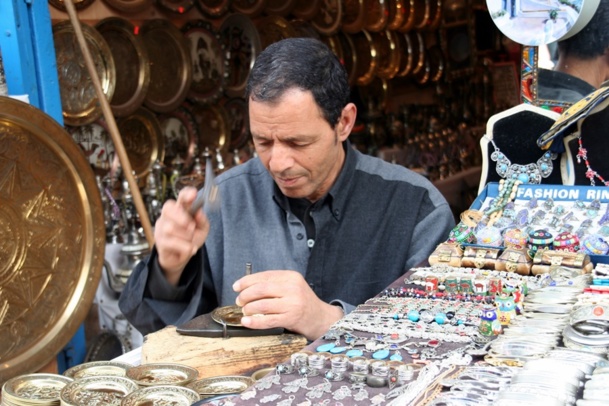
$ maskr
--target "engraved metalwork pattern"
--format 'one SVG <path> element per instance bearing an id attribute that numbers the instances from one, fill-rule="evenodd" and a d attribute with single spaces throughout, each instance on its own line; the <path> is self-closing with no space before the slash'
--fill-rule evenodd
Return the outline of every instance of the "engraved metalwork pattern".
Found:
<path id="1" fill-rule="evenodd" d="M 150 82 L 150 66 L 147 52 L 140 36 L 134 34 L 135 28 L 129 21 L 116 17 L 109 17 L 97 23 L 95 27 L 106 41 L 112 53 L 116 72 L 116 82 L 115 91 L 111 103 L 112 111 L 116 117 L 123 117 L 133 113 L 142 105 Z"/>
<path id="2" fill-rule="evenodd" d="M 131 368 L 127 372 L 126 377 L 134 381 L 141 386 L 176 385 L 185 385 L 195 380 L 198 376 L 198 372 L 195 368 L 185 365 L 173 363 L 153 363 L 136 366 Z"/>
<path id="3" fill-rule="evenodd" d="M 164 162 L 167 167 L 171 167 L 175 158 L 179 157 L 184 163 L 184 168 L 189 168 L 193 162 L 195 151 L 199 141 L 199 136 L 198 127 L 192 114 L 188 108 L 181 106 L 175 110 L 159 117 L 159 122 L 163 136 L 164 142 Z"/>
<path id="4" fill-rule="evenodd" d="M 230 326 L 241 327 L 241 319 L 244 315 L 241 307 L 234 305 L 216 308 L 211 314 L 212 319 L 218 323 L 223 324 Z"/>
<path id="5" fill-rule="evenodd" d="M 158 120 L 154 114 L 145 108 L 140 108 L 133 114 L 120 120 L 118 126 L 132 168 L 138 178 L 142 180 L 149 172 L 152 166 L 156 160 L 163 161 L 164 154 L 163 137 Z"/>
<path id="6" fill-rule="evenodd" d="M 366 30 L 363 30 L 358 33 L 353 35 L 352 37 L 358 57 L 357 63 L 356 84 L 360 86 L 368 85 L 374 78 L 378 63 L 378 54 L 371 36 Z"/>
<path id="7" fill-rule="evenodd" d="M 31 374 L 29 375 L 24 375 L 13 378 L 7 381 L 3 387 L 3 393 L 6 402 L 10 402 L 14 404 L 26 403 L 31 404 L 42 404 L 59 400 L 61 390 L 74 380 L 60 375 L 50 374 Z"/>
<path id="8" fill-rule="evenodd" d="M 138 385 L 130 379 L 119 376 L 87 376 L 74 381 L 68 384 L 61 390 L 60 397 L 61 404 L 67 406 L 75 406 L 79 405 L 96 406 L 112 405 L 119 406 L 124 398 L 130 393 L 138 390 Z"/>
<path id="9" fill-rule="evenodd" d="M 199 145 L 199 150 L 202 151 L 207 147 L 214 151 L 217 147 L 225 152 L 230 142 L 230 134 L 227 114 L 223 107 L 219 105 L 206 105 L 194 104 L 191 110 L 197 124 L 200 136 Z"/>
<path id="10" fill-rule="evenodd" d="M 151 19 L 142 24 L 140 32 L 149 56 L 150 64 L 150 83 L 145 100 L 145 106 L 154 111 L 162 113 L 172 111 L 184 101 L 190 88 L 192 80 L 192 64 L 187 40 L 179 29 L 170 22 L 163 19 Z"/>
<path id="11" fill-rule="evenodd" d="M 102 113 L 101 106 L 78 44 L 75 33 L 70 21 L 66 20 L 53 25 L 53 35 L 56 51 L 58 75 L 63 112 L 63 116 L 65 124 L 74 126 L 92 123 L 101 117 Z M 108 100 L 112 99 L 116 83 L 116 74 L 114 61 L 111 51 L 103 37 L 92 27 L 83 24 L 82 30 L 96 68 L 102 90 Z"/>
<path id="12" fill-rule="evenodd" d="M 187 97 L 202 103 L 211 103 L 217 100 L 222 94 L 228 75 L 228 60 L 225 56 L 223 43 L 211 24 L 202 20 L 194 20 L 186 23 L 181 29 L 185 36 L 188 40 L 192 64 L 192 83 Z"/>
<path id="13" fill-rule="evenodd" d="M 231 394 L 238 393 L 243 391 L 255 383 L 254 378 L 243 376 L 220 376 L 216 377 L 206 378 L 189 383 L 187 387 L 192 389 L 201 395 L 210 395 Z"/>
<path id="14" fill-rule="evenodd" d="M 248 76 L 257 56 L 262 51 L 261 41 L 256 27 L 250 18 L 241 14 L 231 14 L 222 24 L 220 28 L 220 33 L 225 42 L 225 49 L 229 56 L 229 64 L 230 68 L 225 93 L 231 97 L 243 97 L 245 87 Z"/>
<path id="15" fill-rule="evenodd" d="M 380 78 L 387 79 L 391 79 L 395 77 L 399 70 L 400 66 L 400 58 L 401 50 L 399 47 L 399 42 L 398 35 L 395 31 L 385 30 L 381 32 L 372 34 L 375 46 L 377 50 L 379 63 L 376 73 Z"/>
<path id="16" fill-rule="evenodd" d="M 63 374 L 65 376 L 74 379 L 79 379 L 91 376 L 125 376 L 127 370 L 134 366 L 125 362 L 113 361 L 94 361 L 92 362 L 88 362 L 74 366 L 66 370 Z"/>
<path id="17" fill-rule="evenodd" d="M 322 5 L 318 14 L 311 20 L 313 25 L 321 34 L 328 35 L 332 35 L 336 33 L 341 26 L 343 15 L 342 0 L 322 0 Z"/>
<path id="18" fill-rule="evenodd" d="M 103 176 L 118 165 L 118 157 L 115 151 L 114 145 L 105 122 L 102 118 L 96 122 L 76 127 L 66 126 L 68 132 L 79 146 L 96 174 Z"/>
<path id="19" fill-rule="evenodd" d="M 101 199 L 92 170 L 82 152 L 66 131 L 51 118 L 32 106 L 7 98 L 0 98 L 0 229 L 5 237 L 0 244 L 0 341 L 0 383 L 25 371 L 37 370 L 46 364 L 72 337 L 85 317 L 94 295 L 101 272 L 105 240 L 104 223 Z"/>
<path id="20" fill-rule="evenodd" d="M 387 6 L 387 0 L 366 0 L 367 9 L 366 15 L 365 30 L 372 32 L 379 32 L 385 29 L 388 23 L 389 13 Z"/>
<path id="21" fill-rule="evenodd" d="M 193 390 L 189 388 L 177 386 L 156 386 L 143 388 L 129 394 L 123 401 L 122 406 L 189 406 L 200 400 L 200 396 Z"/>

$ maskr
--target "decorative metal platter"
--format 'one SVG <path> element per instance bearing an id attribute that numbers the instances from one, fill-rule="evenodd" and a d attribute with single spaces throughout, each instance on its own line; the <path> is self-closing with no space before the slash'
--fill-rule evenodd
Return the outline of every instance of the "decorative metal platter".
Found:
<path id="1" fill-rule="evenodd" d="M 65 124 L 74 126 L 92 123 L 102 116 L 101 106 L 98 100 L 96 92 L 87 69 L 83 62 L 83 57 L 72 24 L 68 19 L 53 25 L 53 36 L 56 54 L 59 84 L 63 111 L 63 116 Z M 116 82 L 116 74 L 114 60 L 110 49 L 104 38 L 93 27 L 83 24 L 82 30 L 96 68 L 103 92 L 109 101 L 113 98 Z"/>
<path id="2" fill-rule="evenodd" d="M 393 79 L 397 74 L 400 67 L 400 59 L 401 51 L 398 36 L 402 35 L 393 31 L 385 30 L 381 32 L 372 34 L 374 43 L 377 50 L 379 62 L 376 73 L 381 79 Z"/>
<path id="3" fill-rule="evenodd" d="M 58 404 L 60 397 L 61 390 L 74 380 L 60 375 L 52 374 L 31 374 L 16 377 L 9 380 L 2 387 L 2 392 L 1 397 L 3 398 L 2 405 L 47 405 Z"/>
<path id="4" fill-rule="evenodd" d="M 364 0 L 344 0 L 343 8 L 342 31 L 346 33 L 356 33 L 363 29 L 366 19 L 366 15 L 365 4 Z"/>
<path id="5" fill-rule="evenodd" d="M 74 5 L 77 10 L 81 10 L 91 5 L 95 0 L 73 0 Z M 66 11 L 65 5 L 63 0 L 49 0 L 49 4 L 50 4 L 54 7 L 62 11 Z"/>
<path id="6" fill-rule="evenodd" d="M 193 8 L 195 4 L 195 0 L 156 0 L 156 5 L 161 9 L 172 13 L 181 14 L 185 14 Z"/>
<path id="7" fill-rule="evenodd" d="M 299 19 L 293 19 L 289 21 L 289 23 L 295 31 L 295 36 L 298 37 L 313 38 L 321 40 L 319 33 L 314 29 L 310 22 L 305 20 Z"/>
<path id="8" fill-rule="evenodd" d="M 94 361 L 80 364 L 67 369 L 63 374 L 65 376 L 74 379 L 79 379 L 91 376 L 117 376 L 121 377 L 126 375 L 126 371 L 134 366 L 125 362 L 113 361 Z"/>
<path id="9" fill-rule="evenodd" d="M 168 405 L 175 406 L 190 406 L 200 400 L 200 396 L 193 390 L 189 388 L 177 386 L 156 386 L 152 387 L 143 388 L 131 393 L 124 398 L 121 404 L 123 406 L 164 406 Z"/>
<path id="10" fill-rule="evenodd" d="M 207 147 L 213 152 L 216 148 L 226 151 L 230 143 L 230 129 L 226 112 L 221 105 L 208 105 L 194 104 L 190 110 L 195 118 L 200 136 L 199 143 L 199 150 L 202 151 Z"/>
<path id="11" fill-rule="evenodd" d="M 401 53 L 400 54 L 400 66 L 398 70 L 397 77 L 404 77 L 408 75 L 412 71 L 414 63 L 413 52 L 413 46 L 411 38 L 408 33 L 398 33 L 398 40 L 400 44 Z"/>
<path id="12" fill-rule="evenodd" d="M 240 306 L 232 305 L 217 308 L 211 312 L 211 316 L 213 320 L 220 324 L 225 324 L 229 326 L 241 327 L 241 319 L 244 315 Z"/>
<path id="13" fill-rule="evenodd" d="M 242 392 L 256 382 L 252 377 L 240 376 L 222 376 L 207 378 L 195 381 L 188 384 L 187 387 L 192 389 L 202 396 L 206 396 L 230 394 L 234 394 Z"/>
<path id="14" fill-rule="evenodd" d="M 397 30 L 404 24 L 406 16 L 406 9 L 405 11 L 406 4 L 406 0 L 388 0 L 387 8 L 388 10 L 388 18 L 387 29 L 392 30 Z"/>
<path id="15" fill-rule="evenodd" d="M 68 384 L 61 390 L 60 397 L 61 406 L 100 405 L 108 405 L 119 406 L 125 397 L 139 388 L 136 382 L 122 376 L 87 376 L 76 380 Z"/>
<path id="16" fill-rule="evenodd" d="M 264 49 L 271 44 L 279 41 L 283 39 L 296 37 L 296 32 L 285 18 L 271 14 L 270 16 L 264 17 L 258 20 L 256 24 L 262 45 L 262 49 Z"/>
<path id="17" fill-rule="evenodd" d="M 0 97 L 0 235 L 9 236 L 0 242 L 0 366 L 0 382 L 22 373 L 39 369 L 48 363 L 70 340 L 85 318 L 94 297 L 101 274 L 105 243 L 104 219 L 100 193 L 92 169 L 80 149 L 67 132 L 52 118 L 30 105 L 5 97 Z"/>
<path id="18" fill-rule="evenodd" d="M 317 15 L 320 9 L 322 4 L 322 0 L 309 0 L 305 1 L 297 1 L 296 5 L 292 11 L 292 13 L 296 18 L 304 20 L 310 20 Z"/>
<path id="19" fill-rule="evenodd" d="M 114 171 L 120 165 L 118 157 L 115 151 L 114 144 L 109 133 L 106 122 L 101 118 L 93 123 L 75 127 L 69 126 L 65 127 L 68 132 L 81 149 L 96 174 L 103 177 L 110 171 Z"/>
<path id="20" fill-rule="evenodd" d="M 190 88 L 192 80 L 192 64 L 187 40 L 179 29 L 166 19 L 152 19 L 144 22 L 141 27 L 140 32 L 148 54 L 151 67 L 150 72 L 150 84 L 144 102 L 145 106 L 156 112 L 162 113 L 171 111 L 178 107 L 185 99 Z"/>
<path id="21" fill-rule="evenodd" d="M 160 125 L 155 115 L 145 108 L 140 108 L 133 114 L 127 117 L 122 118 L 117 124 L 120 133 L 133 171 L 140 180 L 143 180 L 150 170 L 155 161 L 163 161 L 164 153 L 163 137 Z"/>
<path id="22" fill-rule="evenodd" d="M 311 21 L 313 26 L 322 34 L 327 35 L 333 35 L 340 29 L 343 16 L 342 0 L 324 0 L 319 12 Z"/>
<path id="23" fill-rule="evenodd" d="M 228 60 L 225 56 L 224 45 L 219 35 L 214 29 L 209 22 L 201 20 L 193 20 L 184 24 L 181 29 L 186 39 L 188 40 L 192 64 L 192 82 L 187 97 L 201 103 L 212 103 L 218 100 L 222 94 L 227 80 L 229 67 Z"/>
<path id="24" fill-rule="evenodd" d="M 198 376 L 198 372 L 195 368 L 181 364 L 171 363 L 153 363 L 149 364 L 145 364 L 133 367 L 127 370 L 126 377 L 135 381 L 138 385 L 143 386 L 176 385 L 182 386 L 194 381 Z"/>
<path id="25" fill-rule="evenodd" d="M 199 137 L 198 126 L 192 114 L 189 109 L 180 105 L 177 109 L 169 113 L 162 115 L 158 118 L 163 137 L 164 149 L 164 162 L 167 167 L 173 167 L 175 159 L 179 159 L 185 169 L 192 165 L 197 146 L 199 142 Z"/>
<path id="26" fill-rule="evenodd" d="M 364 28 L 368 31 L 373 32 L 379 32 L 385 29 L 388 23 L 389 13 L 386 0 L 367 0 L 366 3 L 367 7 L 366 14 L 366 20 Z"/>
<path id="27" fill-rule="evenodd" d="M 401 25 L 398 29 L 398 31 L 403 32 L 409 32 L 414 27 L 416 12 L 416 8 L 418 3 L 417 0 L 404 0 L 404 5 L 403 10 L 404 14 L 403 21 Z"/>
<path id="28" fill-rule="evenodd" d="M 262 13 L 266 5 L 266 0 L 233 0 L 231 4 L 231 8 L 234 12 L 243 14 L 248 16 L 252 18 L 256 17 Z"/>
<path id="29" fill-rule="evenodd" d="M 143 104 L 150 82 L 150 65 L 147 51 L 140 36 L 134 34 L 135 26 L 123 18 L 109 17 L 98 22 L 95 26 L 97 30 L 106 41 L 112 53 L 116 72 L 116 86 L 111 102 L 111 109 L 116 117 L 123 117 L 132 114 Z"/>
<path id="30" fill-rule="evenodd" d="M 130 13 L 135 13 L 144 11 L 150 8 L 154 0 L 103 0 L 110 6 L 115 9 L 123 12 Z"/>
<path id="31" fill-rule="evenodd" d="M 229 64 L 230 68 L 225 93 L 230 97 L 243 97 L 247 79 L 257 56 L 262 50 L 261 40 L 255 25 L 250 18 L 242 14 L 232 14 L 224 20 L 220 28 L 220 33 L 225 42 L 225 49 L 229 55 Z"/>
<path id="32" fill-rule="evenodd" d="M 364 86 L 369 84 L 374 79 L 378 63 L 378 53 L 371 36 L 366 30 L 363 30 L 358 33 L 353 35 L 352 37 L 358 57 L 357 62 L 356 84 L 359 86 Z"/>
<path id="33" fill-rule="evenodd" d="M 296 7 L 297 0 L 266 0 L 266 3 L 264 11 L 267 15 L 277 15 L 283 17 L 287 17 L 292 11 Z"/>
<path id="34" fill-rule="evenodd" d="M 227 100 L 222 104 L 227 114 L 231 136 L 230 135 L 231 140 L 229 146 L 230 150 L 240 149 L 246 145 L 249 139 L 249 133 L 247 125 L 247 116 L 248 118 L 247 105 L 244 99 L 240 98 L 232 98 Z"/>
<path id="35" fill-rule="evenodd" d="M 196 0 L 196 4 L 198 9 L 207 17 L 211 19 L 217 19 L 222 17 L 228 12 L 231 1 L 229 0 Z"/>

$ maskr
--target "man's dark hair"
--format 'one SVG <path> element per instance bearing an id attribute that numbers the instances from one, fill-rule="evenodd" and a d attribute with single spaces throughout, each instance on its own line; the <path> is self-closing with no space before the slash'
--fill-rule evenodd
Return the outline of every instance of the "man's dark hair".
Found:
<path id="1" fill-rule="evenodd" d="M 609 0 L 600 0 L 597 10 L 586 26 L 581 31 L 569 38 L 558 42 L 558 47 L 559 55 L 572 56 L 587 60 L 595 58 L 602 55 L 609 46 Z"/>
<path id="2" fill-rule="evenodd" d="M 262 102 L 277 102 L 287 90 L 295 88 L 305 91 L 311 91 L 315 101 L 320 108 L 326 121 L 334 128 L 340 118 L 343 109 L 349 101 L 350 90 L 346 71 L 334 53 L 321 41 L 310 38 L 289 38 L 269 45 L 256 59 L 255 64 L 250 73 L 245 93 L 246 101 L 252 100 Z"/>

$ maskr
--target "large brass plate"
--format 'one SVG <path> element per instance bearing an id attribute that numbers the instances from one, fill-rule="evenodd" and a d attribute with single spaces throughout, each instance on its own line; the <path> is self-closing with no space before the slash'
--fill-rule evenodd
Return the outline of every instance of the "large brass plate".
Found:
<path id="1" fill-rule="evenodd" d="M 79 146 L 96 174 L 102 177 L 110 172 L 114 173 L 119 165 L 119 160 L 111 137 L 106 123 L 102 118 L 93 123 L 75 127 L 71 126 L 66 126 L 65 128 Z"/>
<path id="2" fill-rule="evenodd" d="M 173 168 L 175 160 L 181 161 L 184 168 L 190 168 L 193 162 L 194 157 L 199 140 L 198 127 L 190 110 L 183 106 L 179 106 L 175 111 L 159 116 L 159 122 L 163 136 L 164 142 L 164 162 L 167 168 Z"/>
<path id="3" fill-rule="evenodd" d="M 114 406 L 119 406 L 123 398 L 134 391 L 138 390 L 138 386 L 134 381 L 122 376 L 86 376 L 68 384 L 61 390 L 60 397 L 61 406 L 97 405 Z"/>
<path id="4" fill-rule="evenodd" d="M 114 17 L 109 17 L 97 23 L 95 27 L 106 41 L 112 53 L 116 72 L 116 84 L 110 107 L 116 117 L 122 117 L 132 114 L 142 105 L 147 92 L 150 80 L 150 66 L 147 52 L 140 36 L 134 34 L 135 30 L 134 25 L 122 18 Z"/>
<path id="5" fill-rule="evenodd" d="M 203 151 L 207 146 L 212 152 L 217 148 L 226 151 L 230 143 L 230 131 L 228 117 L 224 108 L 220 105 L 206 105 L 194 104 L 191 110 L 197 124 L 200 136 L 199 143 L 199 151 Z"/>
<path id="6" fill-rule="evenodd" d="M 102 113 L 101 107 L 89 73 L 83 61 L 82 53 L 78 44 L 73 26 L 68 19 L 53 25 L 53 37 L 55 45 L 59 83 L 64 120 L 65 124 L 74 126 L 92 123 L 101 117 Z M 90 26 L 83 24 L 82 31 L 91 54 L 101 86 L 103 93 L 109 101 L 113 98 L 116 82 L 116 74 L 114 61 L 109 46 L 99 32 Z"/>
<path id="7" fill-rule="evenodd" d="M 88 362 L 73 366 L 63 373 L 64 376 L 74 379 L 80 379 L 92 376 L 113 376 L 124 377 L 127 370 L 133 367 L 133 365 L 124 362 L 114 361 L 94 361 L 92 362 Z"/>
<path id="8" fill-rule="evenodd" d="M 342 0 L 325 0 L 322 5 L 318 13 L 311 21 L 313 26 L 323 35 L 333 35 L 340 29 L 343 17 L 343 13 Z"/>
<path id="9" fill-rule="evenodd" d="M 0 236 L 0 309 L 0 382 L 22 373 L 36 371 L 49 362 L 70 340 L 86 316 L 96 291 L 104 259 L 105 233 L 102 203 L 93 172 L 79 147 L 58 123 L 36 108 L 9 98 L 0 98 Z"/>
<path id="10" fill-rule="evenodd" d="M 15 377 L 7 381 L 2 388 L 2 395 L 4 398 L 3 404 L 38 404 L 42 405 L 49 404 L 55 404 L 60 398 L 60 391 L 67 385 L 73 381 L 73 379 L 54 374 L 29 374 Z"/>
<path id="11" fill-rule="evenodd" d="M 145 106 L 156 112 L 163 113 L 171 111 L 178 107 L 185 99 L 190 88 L 192 80 L 192 72 L 191 59 L 187 39 L 183 36 L 182 32 L 169 21 L 162 19 L 152 19 L 144 22 L 141 27 L 140 34 L 143 38 L 150 62 L 150 83 L 145 100 Z"/>
<path id="12" fill-rule="evenodd" d="M 190 406 L 200 400 L 200 396 L 193 390 L 189 388 L 176 386 L 158 386 L 156 387 L 148 387 L 140 389 L 126 396 L 121 403 L 122 406 L 162 406 L 166 405 L 177 406 Z"/>
<path id="13" fill-rule="evenodd" d="M 228 81 L 225 92 L 230 97 L 243 97 L 247 79 L 257 56 L 261 51 L 262 47 L 260 37 L 255 25 L 251 19 L 245 15 L 239 14 L 232 14 L 224 20 L 220 28 L 220 33 L 225 42 L 225 49 L 230 56 Z"/>
<path id="14" fill-rule="evenodd" d="M 358 57 L 357 61 L 356 76 L 356 84 L 359 86 L 364 86 L 371 83 L 375 76 L 378 64 L 378 53 L 371 35 L 365 30 L 363 30 L 358 33 L 353 35 L 352 37 Z"/>
<path id="15" fill-rule="evenodd" d="M 141 386 L 176 385 L 183 386 L 197 379 L 199 373 L 197 369 L 186 365 L 174 363 L 151 363 L 133 367 L 127 370 L 126 377 L 134 381 Z"/>

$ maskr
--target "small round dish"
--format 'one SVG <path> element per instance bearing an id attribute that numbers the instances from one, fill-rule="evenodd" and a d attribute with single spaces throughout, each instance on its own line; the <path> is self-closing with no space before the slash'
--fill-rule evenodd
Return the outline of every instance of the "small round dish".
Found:
<path id="1" fill-rule="evenodd" d="M 194 403 L 200 401 L 200 396 L 194 390 L 185 387 L 177 386 L 161 385 L 163 386 L 146 387 L 133 392 L 126 396 L 121 403 L 122 406 L 162 406 L 166 405 L 179 406 L 190 406 Z"/>
<path id="2" fill-rule="evenodd" d="M 76 380 L 68 384 L 61 390 L 60 397 L 61 406 L 96 405 L 120 405 L 123 398 L 134 391 L 138 390 L 138 385 L 130 379 L 120 376 L 89 376 Z"/>
<path id="3" fill-rule="evenodd" d="M 244 316 L 241 307 L 234 305 L 230 305 L 232 306 L 227 306 L 216 308 L 211 314 L 212 319 L 218 323 L 223 324 L 230 326 L 241 327 L 241 318 Z"/>
<path id="4" fill-rule="evenodd" d="M 207 397 L 226 394 L 235 394 L 240 393 L 255 383 L 255 379 L 251 377 L 232 375 L 221 376 L 206 378 L 189 383 L 186 387 L 192 389 L 202 397 Z"/>
<path id="5" fill-rule="evenodd" d="M 6 381 L 2 387 L 2 392 L 3 404 L 50 404 L 59 400 L 61 390 L 68 384 L 74 380 L 61 375 L 51 374 L 41 374 L 37 373 L 35 374 L 23 375 L 15 377 Z"/>
<path id="6" fill-rule="evenodd" d="M 250 376 L 256 381 L 257 381 L 263 378 L 269 374 L 270 373 L 275 371 L 275 368 L 271 367 L 267 368 L 264 368 L 256 371 Z"/>
<path id="7" fill-rule="evenodd" d="M 79 379 L 91 376 L 117 376 L 121 377 L 126 375 L 127 370 L 133 367 L 133 365 L 127 363 L 115 361 L 93 361 L 74 366 L 66 370 L 63 374 L 65 376 L 74 379 Z"/>
<path id="8" fill-rule="evenodd" d="M 192 367 L 175 363 L 151 363 L 133 367 L 127 370 L 126 377 L 133 380 L 140 386 L 155 386 L 170 385 L 183 386 L 195 380 L 198 376 L 198 371 Z"/>

